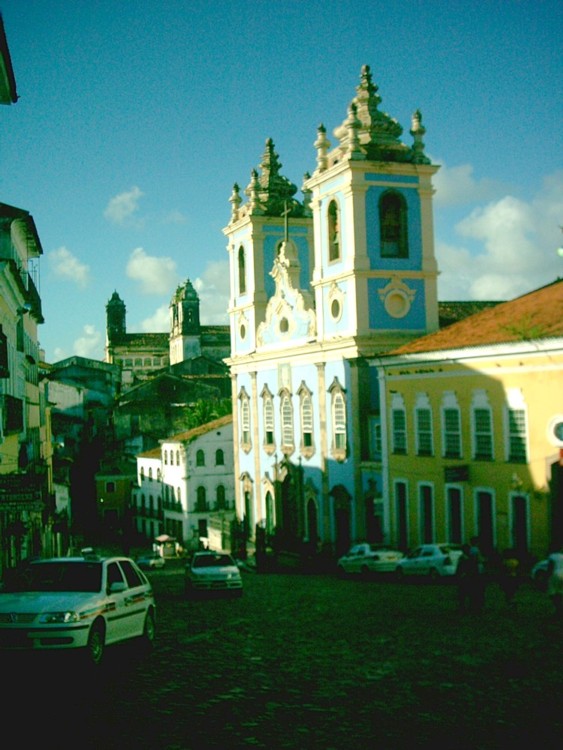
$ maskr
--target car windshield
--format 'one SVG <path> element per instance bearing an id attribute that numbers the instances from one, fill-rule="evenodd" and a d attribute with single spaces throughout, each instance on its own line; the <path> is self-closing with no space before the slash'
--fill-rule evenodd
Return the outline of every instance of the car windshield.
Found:
<path id="1" fill-rule="evenodd" d="M 234 566 L 234 561 L 230 556 L 225 554 L 211 554 L 207 555 L 202 555 L 194 557 L 193 564 L 194 568 L 224 566 Z"/>
<path id="2" fill-rule="evenodd" d="M 14 579 L 10 587 L 11 591 L 26 592 L 96 592 L 101 590 L 102 566 L 101 562 L 77 562 L 54 562 L 34 563 L 24 568 Z"/>

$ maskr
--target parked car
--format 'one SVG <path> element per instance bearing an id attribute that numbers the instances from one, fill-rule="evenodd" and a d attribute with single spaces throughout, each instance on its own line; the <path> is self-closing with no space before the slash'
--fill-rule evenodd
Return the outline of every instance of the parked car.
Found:
<path id="1" fill-rule="evenodd" d="M 136 561 L 139 567 L 144 570 L 157 569 L 164 567 L 165 563 L 165 559 L 157 552 L 148 552 L 148 553 L 141 555 L 136 558 Z"/>
<path id="2" fill-rule="evenodd" d="M 156 606 L 151 584 L 133 560 L 122 556 L 100 557 L 88 549 L 82 556 L 34 560 L 24 565 L 10 577 L 0 594 L 0 650 L 14 651 L 51 650 L 79 650 L 89 663 L 97 665 L 102 662 L 106 646 L 135 638 L 147 646 L 151 646 L 155 636 L 156 620 Z"/>
<path id="3" fill-rule="evenodd" d="M 343 575 L 350 574 L 361 574 L 366 575 L 378 573 L 384 573 L 395 572 L 398 561 L 402 559 L 403 553 L 389 546 L 372 543 L 360 543 L 355 545 L 343 556 L 337 560 L 337 569 L 339 573 Z"/>
<path id="4" fill-rule="evenodd" d="M 546 558 L 537 562 L 532 568 L 530 572 L 530 576 L 533 583 L 538 589 L 544 590 L 547 588 L 548 576 L 548 566 L 549 560 Z"/>
<path id="5" fill-rule="evenodd" d="M 195 552 L 190 562 L 185 567 L 185 590 L 186 596 L 193 596 L 197 594 L 214 593 L 229 593 L 235 596 L 242 596 L 243 590 L 243 583 L 241 573 L 233 557 L 229 553 L 211 551 L 207 550 Z"/>
<path id="6" fill-rule="evenodd" d="M 397 577 L 401 578 L 408 575 L 417 576 L 426 576 L 432 579 L 438 579 L 442 577 L 455 575 L 458 561 L 462 554 L 461 545 L 447 543 L 423 544 L 414 549 L 399 561 L 395 569 Z"/>

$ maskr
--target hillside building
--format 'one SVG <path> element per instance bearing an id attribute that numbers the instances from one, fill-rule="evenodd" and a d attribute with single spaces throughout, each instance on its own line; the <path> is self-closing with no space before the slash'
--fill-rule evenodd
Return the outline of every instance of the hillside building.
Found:
<path id="1" fill-rule="evenodd" d="M 178 287 L 170 302 L 170 333 L 127 333 L 125 304 L 116 290 L 106 305 L 106 346 L 105 361 L 120 366 L 122 390 L 129 388 L 165 369 L 172 369 L 177 376 L 187 369 L 185 363 L 198 359 L 220 362 L 230 353 L 230 343 L 228 326 L 213 326 L 200 324 L 200 298 L 189 279 Z"/>

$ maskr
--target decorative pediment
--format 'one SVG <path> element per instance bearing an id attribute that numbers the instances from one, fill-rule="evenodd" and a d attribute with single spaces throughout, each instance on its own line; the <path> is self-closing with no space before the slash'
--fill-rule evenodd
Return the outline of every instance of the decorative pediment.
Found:
<path id="1" fill-rule="evenodd" d="M 287 238 L 281 245 L 279 253 L 274 262 L 271 274 L 275 282 L 275 293 L 270 299 L 267 306 L 265 320 L 258 326 L 257 335 L 257 346 L 266 346 L 288 341 L 294 342 L 299 339 L 309 340 L 316 335 L 316 317 L 313 307 L 313 299 L 311 293 L 297 289 L 300 267 L 295 244 Z"/>

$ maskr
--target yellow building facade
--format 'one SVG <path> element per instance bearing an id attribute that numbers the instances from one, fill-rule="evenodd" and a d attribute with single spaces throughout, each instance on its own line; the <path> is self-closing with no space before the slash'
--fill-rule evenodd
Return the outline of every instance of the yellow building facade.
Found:
<path id="1" fill-rule="evenodd" d="M 378 361 L 381 403 L 385 405 L 382 422 L 384 494 L 392 540 L 404 549 L 431 542 L 464 542 L 477 535 L 486 554 L 501 553 L 507 549 L 517 549 L 523 558 L 544 556 L 551 547 L 562 543 L 563 521 L 562 475 L 563 401 L 563 337 L 523 339 L 501 343 L 432 350 L 435 340 L 446 332 L 420 339 L 410 352 L 408 344 L 401 352 Z M 467 342 L 467 328 L 481 316 L 475 316 L 450 328 L 450 341 Z M 550 292 L 563 295 L 563 283 L 559 281 Z M 499 320 L 498 331 L 502 339 L 502 326 Z M 485 313 L 485 321 L 496 313 Z M 497 316 L 504 313 L 497 307 Z"/>

